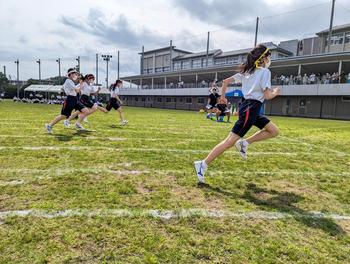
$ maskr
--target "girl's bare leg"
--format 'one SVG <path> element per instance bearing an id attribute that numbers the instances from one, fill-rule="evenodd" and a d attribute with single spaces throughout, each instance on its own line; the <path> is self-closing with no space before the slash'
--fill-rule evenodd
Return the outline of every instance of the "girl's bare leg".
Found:
<path id="1" fill-rule="evenodd" d="M 59 122 L 60 121 L 67 118 L 67 117 L 63 115 L 59 115 L 55 117 L 49 125 L 52 126 L 53 126 Z"/>
<path id="2" fill-rule="evenodd" d="M 274 123 L 270 122 L 264 127 L 264 129 L 257 132 L 253 135 L 247 138 L 246 141 L 250 144 L 260 141 L 269 139 L 275 137 L 279 134 L 279 130 L 277 126 Z"/>
<path id="3" fill-rule="evenodd" d="M 219 156 L 225 151 L 231 147 L 236 143 L 236 141 L 240 139 L 240 136 L 237 135 L 232 132 L 231 131 L 227 138 L 214 147 L 210 153 L 208 155 L 204 161 L 208 165 L 215 159 Z"/>

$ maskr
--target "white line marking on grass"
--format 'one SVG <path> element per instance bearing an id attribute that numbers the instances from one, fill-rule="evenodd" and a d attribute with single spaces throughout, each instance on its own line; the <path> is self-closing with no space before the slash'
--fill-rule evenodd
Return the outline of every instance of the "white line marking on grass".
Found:
<path id="1" fill-rule="evenodd" d="M 343 220 L 350 221 L 350 215 L 343 215 L 331 213 L 312 212 L 308 212 L 304 214 L 296 213 L 271 212 L 263 211 L 239 212 L 220 210 L 198 209 L 161 210 L 156 209 L 144 210 L 112 209 L 78 209 L 54 211 L 35 209 L 29 209 L 27 210 L 18 210 L 4 211 L 0 212 L 0 219 L 3 220 L 10 217 L 34 217 L 50 219 L 59 218 L 63 218 L 82 217 L 87 218 L 98 217 L 125 218 L 129 217 L 133 218 L 138 217 L 149 217 L 166 220 L 175 219 L 199 217 L 212 218 L 235 218 L 252 219 L 275 220 L 293 218 L 320 219 Z"/>
<path id="2" fill-rule="evenodd" d="M 124 151 L 129 151 L 152 152 L 162 152 L 185 153 L 209 153 L 211 150 L 207 150 L 201 149 L 203 150 L 180 149 L 158 148 L 124 148 L 96 146 L 59 146 L 61 147 L 55 146 L 20 146 L 22 147 L 16 146 L 0 146 L 0 150 L 27 150 L 31 151 L 50 150 L 58 151 L 61 150 L 109 150 L 113 151 L 117 150 Z M 250 156 L 261 155 L 273 155 L 292 156 L 296 156 L 299 154 L 295 152 L 253 152 L 249 153 Z M 227 153 L 235 153 L 236 151 L 227 151 Z"/>
<path id="3" fill-rule="evenodd" d="M 92 136 L 88 136 L 86 137 L 77 137 L 77 139 L 82 140 L 86 139 L 89 140 L 96 140 L 123 141 L 129 140 L 134 141 L 167 141 L 171 140 L 177 142 L 189 142 L 193 143 L 200 142 L 209 142 L 216 143 L 220 142 L 220 140 L 212 139 L 200 139 L 192 138 L 194 139 L 182 138 L 147 138 L 143 137 L 139 138 L 123 137 L 114 137 Z M 44 138 L 46 139 L 51 138 L 47 135 L 12 135 L 0 134 L 0 138 Z M 298 142 L 289 142 L 273 140 L 274 141 L 265 142 L 261 142 L 258 144 L 273 144 L 294 145 L 300 145 L 300 143 Z M 58 135 L 60 136 L 55 136 L 58 138 L 63 138 L 67 136 Z"/>
<path id="4" fill-rule="evenodd" d="M 0 181 L 0 186 L 13 186 L 25 184 L 26 182 L 22 180 L 12 180 L 10 181 Z"/>
<path id="5" fill-rule="evenodd" d="M 290 141 L 291 142 L 297 143 L 302 145 L 309 146 L 309 150 L 311 150 L 313 148 L 318 149 L 316 148 L 323 150 L 327 153 L 328 152 L 332 152 L 340 156 L 349 156 L 349 154 L 342 151 L 336 150 L 332 148 L 323 146 L 321 145 L 317 145 L 305 142 L 306 141 L 302 141 L 302 139 L 296 138 L 292 138 L 284 136 L 280 136 L 283 138 Z"/>
<path id="6" fill-rule="evenodd" d="M 3 173 L 11 173 L 30 174 L 35 179 L 43 180 L 52 178 L 58 176 L 58 177 L 66 174 L 83 173 L 91 173 L 95 174 L 108 173 L 118 175 L 134 175 L 151 174 L 164 175 L 164 176 L 172 174 L 187 174 L 185 173 L 193 174 L 192 170 L 152 170 L 154 169 L 146 170 L 123 170 L 104 168 L 63 168 L 65 169 L 57 168 L 44 169 L 16 168 L 6 168 L 0 170 Z M 211 171 L 213 170 L 207 172 L 207 175 L 211 177 L 222 176 L 240 176 L 245 175 L 262 176 L 283 175 L 306 176 L 333 176 L 346 177 L 350 176 L 350 172 L 310 172 L 290 170 L 268 171 L 257 170 L 253 171 L 238 170 L 228 171 Z M 27 184 L 31 183 L 27 181 L 21 184 Z M 32 174 L 40 174 L 36 176 Z"/>

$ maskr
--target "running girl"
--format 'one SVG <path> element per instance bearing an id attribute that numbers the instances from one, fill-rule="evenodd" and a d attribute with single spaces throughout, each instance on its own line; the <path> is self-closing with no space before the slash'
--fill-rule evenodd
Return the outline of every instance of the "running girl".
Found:
<path id="1" fill-rule="evenodd" d="M 82 113 L 79 118 L 75 125 L 77 129 L 84 129 L 80 123 L 89 112 L 89 111 L 77 98 L 77 94 L 80 90 L 79 86 L 76 86 L 74 82 L 78 80 L 78 72 L 70 67 L 67 74 L 68 77 L 63 85 L 63 89 L 67 97 L 64 102 L 60 115 L 56 116 L 49 124 L 45 124 L 48 133 L 52 134 L 52 129 L 55 124 L 64 119 L 68 119 L 74 108 Z"/>
<path id="2" fill-rule="evenodd" d="M 268 118 L 260 114 L 261 106 L 265 99 L 270 100 L 280 94 L 280 88 L 271 89 L 271 73 L 268 69 L 271 62 L 270 57 L 271 53 L 267 47 L 260 44 L 248 53 L 246 62 L 240 66 L 240 72 L 224 80 L 221 92 L 221 98 L 225 98 L 225 95 L 228 85 L 233 82 L 242 83 L 242 90 L 244 97 L 243 102 L 239 110 L 239 118 L 227 138 L 217 145 L 213 149 L 203 161 L 195 161 L 194 165 L 197 176 L 200 183 L 205 183 L 204 175 L 210 163 L 228 149 L 234 145 L 237 149 L 243 159 L 247 159 L 247 151 L 249 144 L 278 136 L 279 131 L 276 125 L 271 122 Z M 242 139 L 253 125 L 261 130 L 246 139 Z"/>
<path id="3" fill-rule="evenodd" d="M 83 105 L 89 109 L 89 113 L 84 117 L 93 113 L 98 110 L 103 111 L 101 112 L 107 113 L 108 111 L 104 108 L 100 106 L 97 105 L 97 103 L 92 102 L 90 96 L 98 93 L 100 89 L 99 87 L 97 91 L 95 91 L 93 86 L 92 85 L 94 82 L 95 78 L 93 74 L 87 74 L 82 78 L 82 82 L 80 88 L 80 101 Z M 67 127 L 71 126 L 70 125 L 70 121 L 77 117 L 80 113 L 80 111 L 77 111 L 71 115 L 68 119 L 64 121 L 64 125 Z"/>
<path id="4" fill-rule="evenodd" d="M 120 98 L 119 97 L 120 90 L 119 90 L 122 86 L 123 85 L 122 80 L 117 79 L 115 83 L 110 86 L 110 91 L 111 97 L 109 102 L 106 107 L 106 110 L 109 111 L 113 108 L 118 111 L 120 118 L 121 122 L 120 123 L 121 125 L 125 125 L 129 122 L 124 118 L 124 116 L 121 105 L 122 105 L 122 102 Z"/>

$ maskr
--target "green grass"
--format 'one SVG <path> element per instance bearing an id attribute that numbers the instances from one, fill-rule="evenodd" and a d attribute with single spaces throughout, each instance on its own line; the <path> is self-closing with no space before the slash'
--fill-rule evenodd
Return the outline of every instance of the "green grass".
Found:
<path id="1" fill-rule="evenodd" d="M 106 114 L 98 113 L 89 117 L 88 127 L 92 132 L 82 133 L 59 124 L 55 127 L 53 135 L 46 135 L 43 125 L 60 112 L 60 106 L 16 104 L 6 101 L 0 103 L 0 211 L 36 209 L 50 211 L 74 209 L 78 210 L 125 209 L 137 212 L 149 209 L 174 210 L 197 208 L 241 213 L 268 212 L 286 213 L 293 216 L 281 219 L 265 219 L 237 217 L 227 217 L 219 218 L 199 216 L 184 218 L 162 219 L 145 216 L 121 217 L 87 217 L 79 216 L 48 218 L 30 216 L 22 217 L 16 216 L 0 218 L 0 263 L 225 263 L 350 263 L 350 221 L 308 217 L 315 211 L 329 214 L 350 215 L 350 122 L 340 121 L 275 117 L 270 118 L 280 127 L 281 133 L 277 138 L 250 146 L 248 160 L 243 162 L 234 150 L 229 151 L 213 163 L 206 178 L 209 186 L 198 188 L 192 165 L 193 161 L 204 157 L 213 146 L 227 136 L 233 124 L 217 123 L 205 119 L 203 114 L 182 111 L 136 108 L 125 108 L 129 126 L 119 127 L 116 111 Z"/>

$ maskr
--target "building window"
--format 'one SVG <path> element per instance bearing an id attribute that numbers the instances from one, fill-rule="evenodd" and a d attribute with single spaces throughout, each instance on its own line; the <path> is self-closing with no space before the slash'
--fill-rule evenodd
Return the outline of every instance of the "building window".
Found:
<path id="1" fill-rule="evenodd" d="M 146 98 L 144 97 L 142 97 L 141 101 L 142 99 L 142 102 L 145 102 Z"/>
<path id="2" fill-rule="evenodd" d="M 345 43 L 350 43 L 350 32 L 347 32 L 345 35 Z"/>
<path id="3" fill-rule="evenodd" d="M 171 103 L 171 98 L 167 97 L 166 99 L 166 103 Z"/>
<path id="4" fill-rule="evenodd" d="M 174 62 L 173 67 L 174 71 L 181 70 L 181 62 Z"/>
<path id="5" fill-rule="evenodd" d="M 135 97 L 135 101 L 137 102 L 138 101 L 138 97 Z"/>
<path id="6" fill-rule="evenodd" d="M 198 99 L 198 104 L 204 104 L 205 103 L 205 99 L 201 97 L 199 98 Z"/>
<path id="7" fill-rule="evenodd" d="M 227 64 L 237 64 L 239 60 L 239 57 L 237 56 L 233 57 L 231 57 L 227 58 Z"/>
<path id="8" fill-rule="evenodd" d="M 342 98 L 342 102 L 350 103 L 350 96 L 343 96 Z"/>
<path id="9" fill-rule="evenodd" d="M 334 45 L 339 45 L 343 44 L 344 39 L 343 34 L 344 33 L 339 33 L 341 34 L 336 34 L 331 36 L 330 44 L 331 46 Z M 328 38 L 326 41 L 326 45 L 328 45 Z"/>
<path id="10" fill-rule="evenodd" d="M 191 104 L 192 103 L 192 99 L 193 98 L 190 97 L 186 98 L 186 102 L 187 104 Z"/>
<path id="11" fill-rule="evenodd" d="M 192 67 L 195 68 L 201 68 L 202 66 L 202 60 L 200 59 L 196 59 L 192 60 Z"/>
<path id="12" fill-rule="evenodd" d="M 190 61 L 188 60 L 186 61 L 182 61 L 182 65 L 181 69 L 190 69 Z"/>
<path id="13" fill-rule="evenodd" d="M 157 100 L 157 102 L 161 103 L 162 102 L 162 98 L 160 97 L 158 97 Z"/>
<path id="14" fill-rule="evenodd" d="M 225 65 L 226 63 L 226 58 L 219 58 L 221 59 L 216 59 L 214 63 L 216 65 Z"/>

